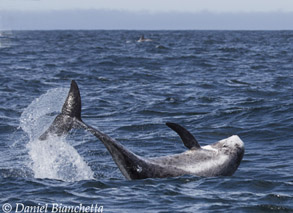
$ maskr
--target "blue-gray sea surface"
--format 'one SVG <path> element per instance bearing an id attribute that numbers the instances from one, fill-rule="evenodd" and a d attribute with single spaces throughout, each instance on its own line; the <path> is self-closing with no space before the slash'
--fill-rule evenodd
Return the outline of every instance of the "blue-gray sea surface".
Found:
<path id="1" fill-rule="evenodd" d="M 61 206 L 103 206 L 103 212 L 293 212 L 293 31 L 13 31 L 0 33 L 0 211 L 6 211 L 12 204 L 12 212 L 23 207 L 47 205 L 51 212 L 54 204 Z M 190 176 L 160 179 L 126 180 L 101 142 L 90 134 L 82 130 L 74 130 L 65 138 L 53 138 L 47 142 L 35 140 L 48 126 L 61 109 L 72 79 L 76 80 L 80 88 L 82 100 L 82 115 L 84 121 L 106 133 L 140 156 L 153 157 L 179 153 L 186 150 L 179 137 L 164 124 L 169 121 L 181 124 L 194 134 L 201 145 L 206 145 L 237 134 L 245 142 L 245 156 L 234 176 L 205 178 Z M 148 42 L 136 42 L 142 34 L 153 40 Z"/>

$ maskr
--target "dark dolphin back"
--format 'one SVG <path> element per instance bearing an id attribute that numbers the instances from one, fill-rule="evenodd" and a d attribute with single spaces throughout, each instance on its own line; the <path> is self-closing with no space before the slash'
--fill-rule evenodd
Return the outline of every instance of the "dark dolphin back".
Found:
<path id="1" fill-rule="evenodd" d="M 130 180 L 137 179 L 154 178 L 154 177 L 158 178 L 171 177 L 178 176 L 185 173 L 182 170 L 171 166 L 165 167 L 150 161 L 138 156 L 124 147 L 123 145 L 109 136 L 103 133 L 97 129 L 88 125 L 81 121 L 75 121 L 80 127 L 85 129 L 90 132 L 100 140 L 105 146 L 108 150 L 117 166 L 125 177 Z"/>

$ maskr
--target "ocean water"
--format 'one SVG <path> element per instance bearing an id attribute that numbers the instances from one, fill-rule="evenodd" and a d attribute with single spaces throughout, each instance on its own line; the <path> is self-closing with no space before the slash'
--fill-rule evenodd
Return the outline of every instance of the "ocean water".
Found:
<path id="1" fill-rule="evenodd" d="M 0 33 L 0 212 L 16 212 L 41 212 L 46 209 L 50 212 L 70 212 L 70 205 L 84 212 L 90 210 L 107 212 L 293 212 L 293 31 L 13 31 Z M 245 155 L 238 169 L 233 176 L 207 178 L 188 176 L 160 179 L 126 180 L 101 142 L 90 134 L 82 130 L 72 130 L 68 136 L 41 141 L 35 140 L 51 123 L 60 110 L 65 99 L 72 79 L 78 83 L 82 99 L 82 115 L 84 121 L 106 133 L 137 154 L 146 157 L 162 156 L 186 151 L 178 136 L 164 124 L 169 121 L 181 124 L 194 134 L 201 145 L 207 145 L 236 134 L 245 142 Z M 136 42 L 142 34 L 153 40 L 148 42 Z"/>

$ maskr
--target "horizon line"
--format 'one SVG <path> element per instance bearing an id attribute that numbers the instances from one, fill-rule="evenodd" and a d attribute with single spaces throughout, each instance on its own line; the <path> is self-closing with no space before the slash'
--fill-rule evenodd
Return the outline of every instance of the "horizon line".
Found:
<path id="1" fill-rule="evenodd" d="M 196 13 L 190 12 L 163 12 L 159 13 L 137 12 L 131 12 L 115 10 L 100 10 L 95 9 L 83 10 L 51 10 L 46 12 L 36 11 L 4 11 L 0 9 L 0 28 L 7 30 L 252 30 L 258 30 L 263 31 L 268 30 L 293 30 L 293 12 L 261 12 L 221 13 L 214 13 L 206 11 Z"/>

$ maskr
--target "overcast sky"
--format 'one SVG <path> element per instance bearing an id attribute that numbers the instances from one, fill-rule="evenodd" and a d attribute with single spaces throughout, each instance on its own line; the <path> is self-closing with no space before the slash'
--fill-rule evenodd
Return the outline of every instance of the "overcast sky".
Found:
<path id="1" fill-rule="evenodd" d="M 293 29 L 293 0 L 146 0 L 142 1 L 136 0 L 0 0 L 0 29 L 106 29 L 261 29 Z"/>
<path id="2" fill-rule="evenodd" d="M 293 12 L 293 0 L 142 0 L 71 0 L 0 0 L 2 10 L 57 10 L 80 9 L 101 9 L 124 10 L 138 11 L 145 10 L 154 12 L 165 11 L 197 12 L 205 10 L 213 12 L 264 12 L 278 11 L 289 12 Z"/>

